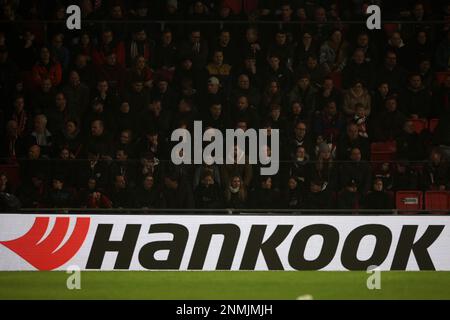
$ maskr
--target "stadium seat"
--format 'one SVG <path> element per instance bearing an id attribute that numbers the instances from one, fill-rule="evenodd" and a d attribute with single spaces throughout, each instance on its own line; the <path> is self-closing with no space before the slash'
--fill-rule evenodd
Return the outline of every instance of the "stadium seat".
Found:
<path id="1" fill-rule="evenodd" d="M 417 134 L 419 134 L 424 130 L 428 128 L 428 124 L 427 120 L 423 119 L 410 119 L 407 121 L 411 121 L 413 123 L 414 129 Z"/>
<path id="2" fill-rule="evenodd" d="M 342 89 L 342 76 L 340 72 L 333 72 L 328 76 L 333 80 L 334 86 L 334 87 L 340 90 Z"/>
<path id="3" fill-rule="evenodd" d="M 399 209 L 399 214 L 415 214 L 419 213 L 422 209 L 423 203 L 423 193 L 420 191 L 398 191 L 396 194 L 396 207 L 398 211 Z"/>
<path id="4" fill-rule="evenodd" d="M 448 75 L 450 75 L 450 73 L 448 72 L 437 72 L 435 75 L 436 82 L 439 87 L 443 82 L 444 82 Z"/>
<path id="5" fill-rule="evenodd" d="M 434 132 L 439 123 L 439 119 L 430 119 L 429 124 L 429 130 L 431 133 L 435 133 Z"/>
<path id="6" fill-rule="evenodd" d="M 393 160 L 396 152 L 396 143 L 395 141 L 391 141 L 389 142 L 382 142 L 372 143 L 371 146 L 371 161 L 378 162 L 389 162 Z"/>
<path id="7" fill-rule="evenodd" d="M 435 210 L 444 210 L 442 211 L 436 211 L 430 213 L 437 214 L 445 214 L 449 213 L 450 209 L 450 192 L 446 191 L 427 191 L 425 194 L 425 209 L 430 211 Z"/>
<path id="8" fill-rule="evenodd" d="M 9 183 L 13 191 L 17 189 L 20 184 L 20 173 L 19 166 L 17 165 L 0 165 L 0 173 L 5 173 Z"/>

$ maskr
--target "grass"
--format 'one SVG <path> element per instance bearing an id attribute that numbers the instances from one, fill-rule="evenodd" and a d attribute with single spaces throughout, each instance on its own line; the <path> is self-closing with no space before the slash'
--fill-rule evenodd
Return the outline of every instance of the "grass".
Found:
<path id="1" fill-rule="evenodd" d="M 185 300 L 198 299 L 248 299 L 252 300 L 281 299 L 292 300 L 307 294 L 312 295 L 314 299 L 450 299 L 450 272 L 381 272 L 381 290 L 368 290 L 366 285 L 367 279 L 370 275 L 364 272 L 223 272 L 81 272 L 81 290 L 67 290 L 66 283 L 69 274 L 62 272 L 0 272 L 0 299 L 177 299 Z"/>

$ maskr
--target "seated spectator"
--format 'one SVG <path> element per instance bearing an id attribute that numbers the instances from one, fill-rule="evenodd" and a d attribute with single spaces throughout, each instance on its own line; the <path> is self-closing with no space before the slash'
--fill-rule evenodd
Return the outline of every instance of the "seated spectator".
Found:
<path id="1" fill-rule="evenodd" d="M 309 191 L 306 196 L 304 207 L 306 209 L 314 210 L 327 209 L 332 209 L 334 201 L 333 200 L 332 192 L 327 188 L 326 184 L 319 180 L 311 180 L 310 185 Z M 317 210 L 316 214 L 320 214 L 321 212 Z"/>
<path id="2" fill-rule="evenodd" d="M 431 111 L 431 96 L 428 90 L 423 86 L 421 76 L 418 74 L 413 74 L 409 76 L 409 83 L 407 88 L 404 92 L 400 97 L 400 104 L 402 112 L 408 117 L 414 119 L 428 119 L 430 115 Z"/>
<path id="3" fill-rule="evenodd" d="M 195 208 L 204 209 L 218 209 L 222 207 L 222 196 L 219 185 L 216 182 L 212 173 L 210 172 L 205 172 L 201 178 L 200 183 L 195 189 L 194 195 L 195 197 Z"/>
<path id="4" fill-rule="evenodd" d="M 126 69 L 120 64 L 118 62 L 116 53 L 112 51 L 105 53 L 105 59 L 104 63 L 98 66 L 98 72 L 97 70 L 98 78 L 100 79 L 107 80 L 109 89 L 114 93 L 122 92 L 124 88 L 124 83 L 126 79 Z"/>
<path id="5" fill-rule="evenodd" d="M 221 180 L 224 185 L 229 185 L 232 178 L 237 176 L 240 177 L 241 182 L 247 189 L 251 184 L 253 176 L 253 168 L 245 154 L 237 149 L 235 146 L 234 151 L 233 160 L 233 164 L 225 164 L 221 166 Z M 238 157 L 246 157 L 245 164 L 238 164 Z"/>
<path id="6" fill-rule="evenodd" d="M 134 200 L 135 202 L 134 206 L 138 208 L 149 209 L 155 209 L 159 208 L 164 207 L 164 203 L 162 201 L 161 192 L 153 177 L 151 175 L 147 175 L 143 180 L 142 184 L 135 192 Z"/>
<path id="7" fill-rule="evenodd" d="M 236 122 L 241 119 L 245 119 L 247 121 L 249 129 L 250 128 L 258 128 L 259 126 L 259 116 L 257 111 L 255 107 L 250 105 L 249 106 L 248 98 L 245 96 L 240 96 L 237 101 L 236 104 L 234 111 L 232 113 L 234 122 Z"/>
<path id="8" fill-rule="evenodd" d="M 288 181 L 288 188 L 283 192 L 282 201 L 282 207 L 286 209 L 299 209 L 303 207 L 304 205 L 304 193 L 306 190 L 300 187 L 298 182 L 297 177 L 291 177 Z"/>
<path id="9" fill-rule="evenodd" d="M 233 209 L 245 209 L 247 206 L 247 192 L 245 186 L 242 182 L 241 178 L 238 176 L 232 176 L 225 190 L 224 201 L 225 199 L 225 207 Z"/>
<path id="10" fill-rule="evenodd" d="M 130 79 L 131 84 L 129 89 L 124 92 L 123 96 L 123 100 L 127 102 L 129 106 L 133 113 L 141 113 L 148 105 L 151 101 L 151 93 L 149 89 L 145 87 L 143 82 L 139 78 Z"/>
<path id="11" fill-rule="evenodd" d="M 128 77 L 129 81 L 133 81 L 142 82 L 145 88 L 149 89 L 153 89 L 154 75 L 152 70 L 147 64 L 147 59 L 143 56 L 137 56 L 133 61 L 133 66 L 128 73 Z"/>
<path id="12" fill-rule="evenodd" d="M 361 155 L 361 151 L 357 148 L 352 148 L 350 158 L 350 162 L 343 163 L 340 169 L 340 186 L 343 187 L 348 186 L 349 181 L 354 181 L 356 185 L 358 190 L 361 194 L 365 194 L 369 191 L 370 187 L 371 179 L 371 169 L 369 163 L 362 161 Z"/>
<path id="13" fill-rule="evenodd" d="M 130 208 L 133 206 L 133 202 L 132 193 L 125 176 L 119 174 L 114 177 L 113 182 L 109 192 L 108 193 L 110 200 L 111 198 L 113 208 Z"/>
<path id="14" fill-rule="evenodd" d="M 320 51 L 320 64 L 324 66 L 327 72 L 341 72 L 347 64 L 348 44 L 343 38 L 342 32 L 339 30 L 335 30 L 330 33 L 328 40 L 321 46 Z"/>
<path id="15" fill-rule="evenodd" d="M 290 91 L 289 96 L 289 103 L 292 103 L 294 101 L 299 101 L 302 105 L 304 109 L 304 112 L 309 118 L 316 109 L 316 104 L 315 100 L 317 91 L 311 84 L 310 80 L 310 76 L 306 74 L 301 74 L 297 79 L 296 86 Z"/>
<path id="16" fill-rule="evenodd" d="M 449 190 L 450 186 L 450 171 L 449 167 L 448 162 L 445 158 L 442 152 L 439 148 L 434 148 L 430 154 L 428 163 L 425 165 L 423 173 L 423 182 L 422 182 L 424 190 Z"/>
<path id="17" fill-rule="evenodd" d="M 65 97 L 67 101 L 67 109 L 73 114 L 76 119 L 81 119 L 84 115 L 89 107 L 90 90 L 87 84 L 81 82 L 80 76 L 77 71 L 74 70 L 69 73 L 69 83 L 63 88 L 63 92 Z"/>
<path id="18" fill-rule="evenodd" d="M 84 187 L 90 178 L 95 178 L 98 189 L 99 188 L 105 189 L 109 182 L 108 172 L 108 168 L 105 162 L 100 160 L 100 155 L 96 153 L 92 150 L 87 150 L 87 159 L 80 163 L 80 167 L 78 171 L 78 179 L 79 177 L 78 186 L 80 187 Z"/>
<path id="19" fill-rule="evenodd" d="M 52 180 L 51 188 L 49 190 L 47 195 L 46 204 L 48 208 L 69 208 L 73 206 L 74 198 L 73 193 L 65 187 L 65 181 L 63 177 L 55 176 Z"/>
<path id="20" fill-rule="evenodd" d="M 393 197 L 388 193 L 384 190 L 384 186 L 382 178 L 376 178 L 373 182 L 373 189 L 365 196 L 363 206 L 364 204 L 364 209 L 369 209 L 384 210 L 393 209 L 394 206 L 393 201 Z"/>
<path id="21" fill-rule="evenodd" d="M 394 164 L 387 162 L 385 162 L 381 164 L 381 168 L 378 170 L 376 170 L 374 175 L 375 179 L 381 179 L 383 184 L 384 190 L 388 191 L 392 191 L 392 190 L 394 186 L 394 178 L 393 171 L 396 170 L 391 167 L 396 164 Z"/>
<path id="22" fill-rule="evenodd" d="M 287 90 L 291 87 L 292 81 L 292 74 L 290 70 L 285 66 L 281 64 L 280 57 L 274 54 L 268 57 L 268 65 L 265 71 L 264 76 L 264 80 L 269 81 L 276 80 L 280 85 L 281 90 Z"/>
<path id="23" fill-rule="evenodd" d="M 224 63 L 224 52 L 216 49 L 213 53 L 211 63 L 208 64 L 206 68 L 209 77 L 217 77 L 222 84 L 226 92 L 230 92 L 231 78 L 231 74 L 232 68 L 230 64 Z"/>
<path id="24" fill-rule="evenodd" d="M 285 29 L 280 29 L 276 31 L 274 40 L 268 49 L 268 56 L 275 56 L 279 57 L 281 66 L 284 66 L 292 70 L 293 61 L 294 49 L 291 43 L 290 43 Z"/>
<path id="25" fill-rule="evenodd" d="M 348 180 L 342 191 L 338 193 L 337 200 L 337 209 L 349 209 L 349 213 L 353 214 L 358 213 L 357 209 L 360 209 L 361 205 L 361 200 L 362 196 L 357 184 L 354 180 Z"/>
<path id="26" fill-rule="evenodd" d="M 315 113 L 322 111 L 325 106 L 331 101 L 335 102 L 338 110 L 342 110 L 343 96 L 341 91 L 335 87 L 333 79 L 329 78 L 325 78 L 321 85 L 319 90 L 316 95 L 315 109 Z"/>
<path id="27" fill-rule="evenodd" d="M 416 170 L 411 167 L 408 160 L 400 160 L 395 163 L 395 169 L 393 175 L 393 186 L 392 191 L 412 190 L 419 190 L 419 176 Z"/>
<path id="28" fill-rule="evenodd" d="M 343 130 L 345 126 L 345 121 L 340 112 L 338 112 L 336 104 L 334 101 L 329 101 L 326 106 L 321 113 L 316 116 L 313 122 L 314 134 L 323 136 L 327 141 L 337 141 L 340 137 L 340 135 Z"/>
<path id="29" fill-rule="evenodd" d="M 194 173 L 193 186 L 194 190 L 197 188 L 200 183 L 203 176 L 208 173 L 211 174 L 214 180 L 214 183 L 218 185 L 219 187 L 222 186 L 221 178 L 220 173 L 220 169 L 219 165 L 214 163 L 214 164 L 209 165 L 205 163 L 201 165 L 197 166 Z"/>
<path id="30" fill-rule="evenodd" d="M 371 111 L 371 97 L 364 84 L 361 81 L 357 80 L 353 82 L 351 87 L 344 95 L 343 110 L 345 115 L 351 118 L 355 115 L 356 111 L 356 106 L 360 104 L 364 106 L 365 110 L 365 116 L 369 116 Z"/>
<path id="31" fill-rule="evenodd" d="M 372 65 L 366 61 L 365 53 L 362 48 L 357 48 L 354 52 L 351 60 L 343 70 L 343 88 L 348 89 L 352 86 L 354 79 L 359 79 L 366 84 L 368 88 L 372 88 L 373 72 Z"/>
<path id="32" fill-rule="evenodd" d="M 48 157 L 52 154 L 53 148 L 53 136 L 51 132 L 47 128 L 47 117 L 43 114 L 37 114 L 34 119 L 34 128 L 27 138 L 27 146 L 36 145 L 40 147 L 40 152 L 42 157 Z"/>
<path id="33" fill-rule="evenodd" d="M 328 73 L 323 65 L 322 65 L 318 63 L 318 58 L 315 56 L 309 56 L 306 61 L 306 62 L 305 66 L 301 66 L 296 70 L 296 74 L 308 74 L 310 77 L 311 85 L 315 88 L 320 88 L 322 84 Z"/>
<path id="34" fill-rule="evenodd" d="M 41 173 L 37 172 L 31 172 L 29 179 L 23 182 L 19 189 L 17 193 L 23 208 L 41 208 L 45 207 L 45 202 L 47 198 L 47 190 L 45 180 L 45 175 Z"/>
<path id="35" fill-rule="evenodd" d="M 372 96 L 371 102 L 372 106 L 372 111 L 371 109 L 372 116 L 376 117 L 385 110 L 386 101 L 390 95 L 389 96 L 390 90 L 389 86 L 387 82 L 382 82 L 380 83 L 379 83 L 375 92 Z"/>
<path id="36" fill-rule="evenodd" d="M 46 47 L 42 47 L 40 53 L 40 59 L 35 65 L 32 70 L 33 78 L 33 85 L 36 89 L 42 85 L 42 81 L 46 78 L 50 78 L 52 85 L 56 87 L 59 86 L 62 80 L 62 68 L 60 62 L 54 62 L 53 58 L 50 53 L 49 49 Z"/>
<path id="37" fill-rule="evenodd" d="M 61 32 L 57 32 L 59 33 L 54 34 L 52 38 L 50 50 L 51 55 L 55 58 L 55 61 L 59 62 L 61 66 L 62 70 L 63 73 L 67 73 L 70 61 L 70 54 L 69 50 L 64 44 L 64 34 Z"/>
<path id="38" fill-rule="evenodd" d="M 237 87 L 232 91 L 230 101 L 236 101 L 238 97 L 245 95 L 249 100 L 249 104 L 259 108 L 261 100 L 261 97 L 259 91 L 253 85 L 250 81 L 249 76 L 243 73 L 238 76 L 237 83 Z"/>
<path id="39" fill-rule="evenodd" d="M 164 184 L 162 192 L 163 200 L 165 204 L 167 209 L 191 209 L 195 207 L 194 199 L 191 188 L 188 183 L 183 181 L 176 173 L 172 173 L 164 177 Z"/>
<path id="40" fill-rule="evenodd" d="M 16 122 L 17 126 L 17 133 L 18 137 L 22 138 L 28 134 L 31 128 L 31 123 L 30 119 L 31 117 L 28 110 L 26 110 L 25 105 L 25 97 L 22 95 L 17 95 L 14 100 L 14 107 L 10 119 Z"/>
<path id="41" fill-rule="evenodd" d="M 76 114 L 68 108 L 67 100 L 63 92 L 57 92 L 54 103 L 46 109 L 44 111 L 48 121 L 48 128 L 50 132 L 57 133 L 61 132 L 64 129 L 66 121 L 70 119 L 76 119 Z"/>
<path id="42" fill-rule="evenodd" d="M 414 129 L 414 124 L 410 121 L 406 121 L 404 124 L 402 133 L 397 137 L 396 142 L 397 157 L 401 159 L 407 159 L 413 161 L 423 160 L 425 158 L 425 154 L 424 139 L 423 134 L 418 134 Z"/>
<path id="43" fill-rule="evenodd" d="M 56 90 L 52 83 L 52 80 L 48 77 L 44 77 L 41 82 L 40 86 L 33 90 L 33 98 L 30 102 L 32 106 L 32 110 L 31 110 L 33 114 L 39 114 L 44 112 L 46 108 L 54 104 L 56 95 Z"/>
<path id="44" fill-rule="evenodd" d="M 134 188 L 136 185 L 136 170 L 135 163 L 129 159 L 129 155 L 125 148 L 120 148 L 115 151 L 115 161 L 111 164 L 109 169 L 110 171 L 110 176 L 113 177 L 119 176 L 119 175 L 124 177 L 127 183 L 130 188 Z"/>
<path id="45" fill-rule="evenodd" d="M 283 96 L 282 90 L 280 88 L 279 83 L 275 80 L 271 80 L 267 85 L 262 95 L 261 102 L 259 106 L 255 105 L 258 109 L 260 115 L 265 116 L 270 110 L 270 106 L 274 104 L 282 105 L 284 101 Z"/>
<path id="46" fill-rule="evenodd" d="M 397 99 L 395 96 L 391 96 L 386 99 L 384 111 L 379 114 L 373 121 L 372 125 L 371 125 L 373 133 L 373 141 L 387 141 L 394 140 L 399 137 L 402 131 L 403 126 L 406 120 L 404 114 L 397 109 Z"/>
<path id="47" fill-rule="evenodd" d="M 106 64 L 107 59 L 107 55 L 111 55 L 114 54 L 114 58 L 118 65 L 124 67 L 126 60 L 126 56 L 124 43 L 116 39 L 112 30 L 104 30 L 101 35 L 100 41 L 97 47 L 95 47 L 92 57 L 93 63 L 96 67 L 99 67 Z"/>
<path id="48" fill-rule="evenodd" d="M 275 208 L 275 204 L 279 202 L 280 195 L 273 187 L 272 181 L 272 177 L 268 176 L 262 176 L 260 180 L 260 184 L 250 193 L 250 207 L 256 209 L 271 209 Z"/>
<path id="49" fill-rule="evenodd" d="M 387 83 L 392 93 L 397 93 L 401 91 L 404 87 L 406 83 L 406 73 L 404 69 L 398 64 L 398 57 L 396 53 L 391 51 L 388 51 L 385 56 L 384 63 L 381 67 L 377 69 L 376 76 L 376 83 Z"/>
<path id="50" fill-rule="evenodd" d="M 363 160 L 369 160 L 370 154 L 370 147 L 368 138 L 360 135 L 360 131 L 358 125 L 355 123 L 349 123 L 347 126 L 346 134 L 341 136 L 341 137 L 337 144 L 337 159 L 341 161 L 345 161 L 350 159 L 351 151 L 353 148 L 357 148 L 360 150 Z"/>
<path id="51" fill-rule="evenodd" d="M 359 136 L 364 138 L 368 138 L 368 118 L 366 114 L 366 110 L 363 104 L 357 104 L 355 107 L 356 111 L 354 116 L 352 120 L 352 123 L 356 124 L 358 127 L 358 132 Z"/>
<path id="52" fill-rule="evenodd" d="M 146 30 L 142 26 L 137 25 L 136 29 L 132 33 L 131 40 L 127 44 L 124 50 L 125 54 L 125 61 L 127 66 L 131 66 L 139 57 L 141 57 L 148 62 L 153 57 L 154 53 L 154 45 L 153 41 L 149 40 L 147 34 Z"/>
<path id="53" fill-rule="evenodd" d="M 332 154 L 330 146 L 325 142 L 321 142 L 318 148 L 318 153 L 316 162 L 311 162 L 308 169 L 309 174 L 308 181 L 321 181 L 321 186 L 331 192 L 335 191 L 337 187 L 338 169 L 332 158 Z"/>

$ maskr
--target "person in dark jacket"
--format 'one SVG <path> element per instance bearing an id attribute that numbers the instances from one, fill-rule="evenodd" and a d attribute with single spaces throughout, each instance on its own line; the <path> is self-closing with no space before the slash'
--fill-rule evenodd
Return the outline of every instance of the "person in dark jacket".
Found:
<path id="1" fill-rule="evenodd" d="M 189 184 L 181 179 L 176 173 L 172 173 L 164 178 L 164 185 L 162 193 L 166 208 L 173 209 L 190 209 L 194 208 L 194 198 Z"/>
<path id="2" fill-rule="evenodd" d="M 282 198 L 283 208 L 290 209 L 300 209 L 304 204 L 304 191 L 300 188 L 296 178 L 295 177 L 291 177 L 288 181 L 288 186 L 287 190 L 284 191 L 283 194 Z"/>
<path id="3" fill-rule="evenodd" d="M 109 193 L 109 197 L 111 200 L 114 208 L 131 208 L 133 204 L 132 197 L 132 193 L 129 187 L 125 176 L 117 174 L 114 178 L 113 186 Z"/>
<path id="4" fill-rule="evenodd" d="M 349 209 L 349 213 L 357 213 L 357 211 L 361 205 L 361 194 L 358 189 L 357 183 L 353 180 L 348 180 L 347 184 L 343 190 L 338 194 L 337 201 L 337 205 L 338 209 Z"/>
<path id="5" fill-rule="evenodd" d="M 275 208 L 279 200 L 279 196 L 278 192 L 273 189 L 272 180 L 271 176 L 262 176 L 260 181 L 260 185 L 251 193 L 250 200 L 251 208 L 260 209 L 270 209 Z"/>
<path id="6" fill-rule="evenodd" d="M 202 177 L 199 185 L 195 190 L 195 202 L 196 208 L 203 209 L 219 209 L 222 205 L 222 195 L 219 187 L 217 183 L 215 182 L 213 174 L 210 172 L 205 172 Z"/>
<path id="7" fill-rule="evenodd" d="M 332 208 L 334 204 L 333 201 L 333 196 L 331 191 L 326 187 L 322 181 L 318 180 L 312 180 L 310 184 L 310 189 L 306 197 L 305 202 L 304 209 L 313 209 L 318 210 L 317 213 L 320 214 L 320 209 L 328 209 Z"/>
<path id="8" fill-rule="evenodd" d="M 448 163 L 445 158 L 442 152 L 439 148 L 435 148 L 431 152 L 428 163 L 425 165 L 423 173 L 423 181 L 422 183 L 425 190 L 450 190 L 450 169 Z"/>
<path id="9" fill-rule="evenodd" d="M 365 209 L 387 210 L 393 208 L 393 198 L 384 190 L 383 181 L 381 178 L 375 178 L 373 185 L 373 189 L 365 196 L 364 200 L 363 205 Z"/>
<path id="10" fill-rule="evenodd" d="M 353 148 L 351 152 L 350 161 L 345 163 L 341 166 L 340 175 L 340 183 L 343 187 L 348 185 L 349 181 L 355 181 L 358 191 L 364 194 L 368 192 L 370 188 L 371 172 L 370 165 L 366 162 L 361 160 L 361 151 L 357 148 Z"/>
<path id="11" fill-rule="evenodd" d="M 163 207 L 164 205 L 159 188 L 155 183 L 153 176 L 147 175 L 142 182 L 142 186 L 137 189 L 135 193 L 134 200 L 134 206 L 137 208 L 149 208 L 153 209 Z"/>
<path id="12" fill-rule="evenodd" d="M 49 208 L 68 208 L 72 206 L 74 197 L 72 192 L 65 187 L 64 178 L 59 176 L 55 176 L 52 181 L 52 186 L 49 191 L 48 196 L 46 203 Z"/>
<path id="13" fill-rule="evenodd" d="M 227 208 L 238 209 L 243 209 L 247 207 L 248 195 L 244 184 L 240 176 L 234 176 L 229 180 L 229 184 L 225 191 L 225 205 Z"/>

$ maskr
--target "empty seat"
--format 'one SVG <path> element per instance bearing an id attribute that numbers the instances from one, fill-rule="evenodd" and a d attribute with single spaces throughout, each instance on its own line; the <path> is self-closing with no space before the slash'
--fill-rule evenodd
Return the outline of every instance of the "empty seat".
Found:
<path id="1" fill-rule="evenodd" d="M 434 132 L 439 123 L 439 119 L 430 119 L 429 124 L 429 130 L 432 134 Z"/>
<path id="2" fill-rule="evenodd" d="M 371 161 L 378 162 L 389 162 L 393 160 L 396 152 L 396 143 L 395 141 L 391 141 L 389 142 L 382 142 L 372 143 L 371 146 Z"/>
<path id="3" fill-rule="evenodd" d="M 5 173 L 8 180 L 8 182 L 13 190 L 13 191 L 17 189 L 19 187 L 20 183 L 20 173 L 19 166 L 15 165 L 0 165 L 0 173 Z"/>
<path id="4" fill-rule="evenodd" d="M 427 120 L 423 119 L 410 119 L 407 121 L 411 121 L 413 123 L 414 131 L 418 134 L 419 134 L 424 130 L 428 128 L 428 124 Z"/>
<path id="5" fill-rule="evenodd" d="M 444 214 L 449 213 L 450 207 L 449 200 L 450 202 L 450 192 L 446 191 L 427 191 L 425 194 L 425 209 L 431 211 L 431 213 L 438 214 Z M 437 211 L 434 210 L 439 210 Z"/>
<path id="6" fill-rule="evenodd" d="M 438 72 L 435 74 L 436 84 L 440 86 L 446 79 L 448 75 L 449 77 L 450 73 L 449 72 Z"/>
<path id="7" fill-rule="evenodd" d="M 398 211 L 399 209 L 399 214 L 415 214 L 420 213 L 423 207 L 423 193 L 420 191 L 398 191 L 396 194 L 396 207 Z"/>

